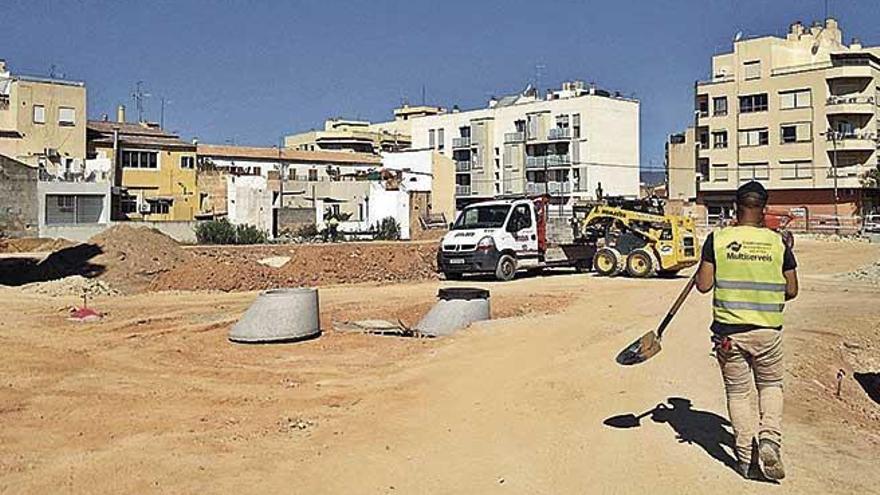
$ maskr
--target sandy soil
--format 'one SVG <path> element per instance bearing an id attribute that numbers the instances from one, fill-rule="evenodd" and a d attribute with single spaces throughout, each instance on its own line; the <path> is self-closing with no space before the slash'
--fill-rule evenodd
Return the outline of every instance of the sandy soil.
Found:
<path id="1" fill-rule="evenodd" d="M 102 323 L 81 325 L 65 321 L 66 309 L 76 298 L 55 298 L 0 288 L 0 347 L 0 493 L 550 493 L 880 493 L 880 413 L 852 378 L 853 371 L 879 371 L 880 313 L 877 288 L 833 277 L 880 258 L 878 245 L 804 242 L 798 243 L 803 295 L 787 309 L 787 385 L 785 454 L 789 476 L 780 486 L 741 481 L 728 466 L 731 450 L 720 378 L 708 343 L 709 299 L 693 295 L 670 328 L 661 354 L 639 368 L 619 368 L 612 359 L 621 347 L 655 325 L 684 283 L 684 279 L 639 281 L 568 274 L 518 280 L 505 284 L 480 281 L 463 283 L 490 288 L 495 319 L 441 341 L 330 333 L 318 339 L 289 345 L 239 346 L 226 342 L 226 331 L 256 295 L 252 293 L 170 292 L 95 299 L 93 304 L 109 314 Z M 323 324 L 328 328 L 334 320 L 378 317 L 414 321 L 429 308 L 440 282 L 322 288 Z M 620 429 L 603 424 L 618 415 L 650 411 L 662 402 L 666 408 L 643 418 L 638 428 Z M 837 371 L 846 370 L 840 398 L 835 397 Z"/>

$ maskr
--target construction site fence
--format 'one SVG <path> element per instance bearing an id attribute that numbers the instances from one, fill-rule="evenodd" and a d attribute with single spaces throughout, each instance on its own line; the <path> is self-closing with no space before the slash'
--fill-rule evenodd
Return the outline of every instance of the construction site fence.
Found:
<path id="1" fill-rule="evenodd" d="M 796 217 L 788 224 L 787 229 L 793 232 L 802 233 L 831 234 L 854 235 L 862 232 L 864 219 L 860 216 L 812 215 L 808 217 Z M 711 230 L 726 225 L 731 224 L 734 220 L 710 215 L 704 220 L 697 220 L 697 227 L 702 230 Z"/>

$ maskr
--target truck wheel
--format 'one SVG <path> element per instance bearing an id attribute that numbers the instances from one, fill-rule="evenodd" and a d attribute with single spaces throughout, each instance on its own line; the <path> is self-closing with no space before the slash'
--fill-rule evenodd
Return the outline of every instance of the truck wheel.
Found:
<path id="1" fill-rule="evenodd" d="M 626 271 L 631 277 L 638 278 L 644 278 L 651 277 L 655 275 L 658 264 L 653 254 L 645 248 L 640 248 L 631 252 L 626 259 Z"/>
<path id="2" fill-rule="evenodd" d="M 496 278 L 500 281 L 509 281 L 514 278 L 517 270 L 517 265 L 516 260 L 513 256 L 505 254 L 501 256 L 497 264 L 495 274 Z"/>
<path id="3" fill-rule="evenodd" d="M 462 278 L 462 274 L 457 272 L 444 272 L 444 276 L 446 280 L 461 280 Z"/>
<path id="4" fill-rule="evenodd" d="M 593 261 L 593 265 L 596 272 L 602 276 L 615 276 L 621 273 L 624 268 L 624 259 L 616 248 L 605 247 L 598 250 L 595 255 Z"/>

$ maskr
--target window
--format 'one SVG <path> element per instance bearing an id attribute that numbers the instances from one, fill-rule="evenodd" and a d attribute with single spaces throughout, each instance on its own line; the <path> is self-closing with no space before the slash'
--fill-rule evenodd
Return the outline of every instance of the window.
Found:
<path id="1" fill-rule="evenodd" d="M 740 182 L 746 182 L 752 180 L 769 180 L 769 165 L 766 163 L 745 163 L 739 165 L 739 178 Z"/>
<path id="2" fill-rule="evenodd" d="M 136 196 L 125 195 L 120 197 L 120 206 L 121 212 L 125 214 L 136 213 L 138 212 L 138 204 Z"/>
<path id="3" fill-rule="evenodd" d="M 59 126 L 75 126 L 76 112 L 74 108 L 68 107 L 59 107 L 59 111 L 58 122 Z"/>
<path id="4" fill-rule="evenodd" d="M 530 212 L 528 206 L 524 205 L 518 205 L 514 210 L 508 222 L 509 228 L 515 228 L 516 232 L 532 226 L 532 221 Z"/>
<path id="5" fill-rule="evenodd" d="M 428 139 L 428 147 L 432 149 L 436 148 L 435 141 L 435 130 L 431 129 L 428 133 L 429 138 Z"/>
<path id="6" fill-rule="evenodd" d="M 760 94 L 740 96 L 739 99 L 740 113 L 747 113 L 763 111 L 767 111 L 768 107 L 768 100 L 766 92 Z"/>
<path id="7" fill-rule="evenodd" d="M 318 170 L 316 169 L 309 169 L 308 172 L 308 181 L 314 182 L 318 181 Z"/>
<path id="8" fill-rule="evenodd" d="M 709 105 L 708 96 L 704 95 L 698 95 L 696 105 L 696 109 L 700 117 L 707 117 L 709 114 Z"/>
<path id="9" fill-rule="evenodd" d="M 800 90 L 781 92 L 779 93 L 780 99 L 780 109 L 810 108 L 811 106 L 811 91 L 807 89 L 805 90 Z"/>
<path id="10" fill-rule="evenodd" d="M 748 80 L 755 79 L 759 79 L 761 76 L 761 63 L 758 59 L 758 61 L 749 61 L 744 63 L 744 79 Z"/>
<path id="11" fill-rule="evenodd" d="M 180 168 L 185 169 L 191 169 L 195 168 L 195 156 L 180 156 Z"/>
<path id="12" fill-rule="evenodd" d="M 713 164 L 711 169 L 712 175 L 711 180 L 714 182 L 727 182 L 729 175 L 729 169 L 727 164 Z"/>
<path id="13" fill-rule="evenodd" d="M 580 115 L 579 113 L 572 115 L 572 137 L 576 139 L 580 138 L 581 134 L 581 130 Z"/>
<path id="14" fill-rule="evenodd" d="M 123 150 L 122 154 L 123 166 L 125 168 L 135 168 L 158 169 L 158 152 L 142 151 L 133 151 Z"/>
<path id="15" fill-rule="evenodd" d="M 104 196 L 100 195 L 54 195 L 50 194 L 46 196 L 45 211 L 46 224 L 68 224 L 95 223 L 99 222 L 103 212 L 104 202 Z"/>
<path id="16" fill-rule="evenodd" d="M 42 105 L 34 105 L 33 110 L 33 122 L 36 124 L 45 124 L 46 120 L 45 107 Z"/>
<path id="17" fill-rule="evenodd" d="M 150 214 L 169 214 L 173 201 L 169 199 L 161 199 L 159 200 L 147 200 L 150 205 Z"/>
<path id="18" fill-rule="evenodd" d="M 739 131 L 739 145 L 742 147 L 746 147 L 767 145 L 769 141 L 769 134 L 767 128 L 757 129 L 743 130 Z"/>
<path id="19" fill-rule="evenodd" d="M 725 116 L 728 112 L 727 97 L 714 97 L 713 100 L 713 116 Z"/>
<path id="20" fill-rule="evenodd" d="M 437 134 L 438 148 L 439 151 L 444 151 L 445 133 L 443 128 L 437 130 Z"/>
<path id="21" fill-rule="evenodd" d="M 728 148 L 728 135 L 727 131 L 716 131 L 712 133 L 713 141 L 713 148 L 718 149 Z"/>
<path id="22" fill-rule="evenodd" d="M 807 142 L 811 141 L 811 123 L 807 122 L 802 123 L 784 124 L 780 126 L 780 142 L 784 144 L 800 142 Z"/>
<path id="23" fill-rule="evenodd" d="M 782 179 L 803 179 L 812 178 L 812 161 L 781 161 L 780 163 L 781 175 Z"/>

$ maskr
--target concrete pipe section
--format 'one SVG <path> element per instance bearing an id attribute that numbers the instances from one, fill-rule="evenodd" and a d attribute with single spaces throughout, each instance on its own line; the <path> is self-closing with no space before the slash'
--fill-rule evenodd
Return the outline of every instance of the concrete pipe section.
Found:
<path id="1" fill-rule="evenodd" d="M 474 322 L 490 319 L 489 290 L 474 288 L 446 288 L 439 290 L 437 303 L 413 329 L 425 335 L 437 337 L 450 335 Z"/>
<path id="2" fill-rule="evenodd" d="M 311 288 L 283 288 L 264 291 L 260 293 L 256 299 L 237 323 L 231 329 L 228 337 L 230 341 L 241 343 L 259 343 L 286 342 L 302 340 L 320 335 L 318 290 Z"/>

